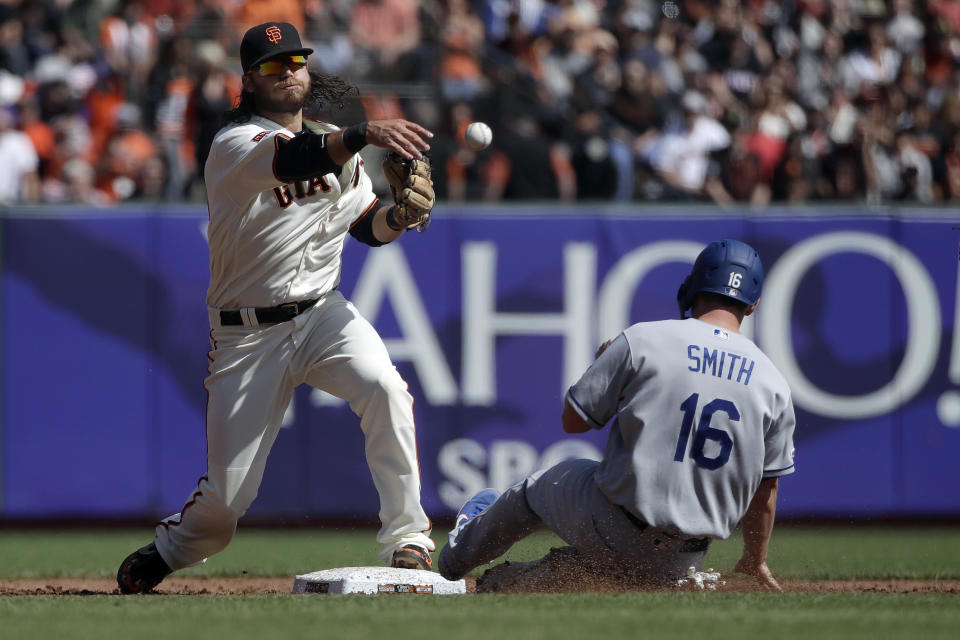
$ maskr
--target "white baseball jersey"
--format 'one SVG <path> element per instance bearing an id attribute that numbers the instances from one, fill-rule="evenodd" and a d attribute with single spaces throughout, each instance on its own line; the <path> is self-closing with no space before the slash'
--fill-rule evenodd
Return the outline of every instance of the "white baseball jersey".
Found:
<path id="1" fill-rule="evenodd" d="M 319 297 L 339 285 L 342 247 L 350 225 L 375 206 L 377 201 L 359 155 L 354 155 L 342 168 L 339 175 L 331 173 L 305 181 L 285 182 L 274 175 L 274 160 L 279 136 L 290 138 L 295 134 L 268 119 L 254 115 L 248 122 L 225 127 L 215 136 L 205 168 L 205 177 L 208 188 L 210 268 L 211 278 L 206 302 L 213 308 L 269 307 L 289 302 Z M 304 125 L 316 133 L 336 132 L 336 126 L 304 120 Z"/>
<path id="2" fill-rule="evenodd" d="M 256 497 L 274 441 L 297 385 L 308 384 L 345 400 L 360 419 L 368 465 L 380 499 L 380 557 L 389 563 L 395 549 L 411 543 L 432 551 L 431 524 L 420 503 L 420 483 L 412 398 L 374 327 L 338 292 L 343 244 L 350 226 L 378 204 L 359 157 L 355 155 L 337 172 L 289 184 L 276 177 L 273 166 L 279 137 L 294 135 L 270 120 L 255 116 L 249 122 L 226 127 L 216 135 L 205 169 L 210 215 L 211 280 L 208 295 L 211 325 L 207 388 L 207 471 L 181 511 L 156 526 L 156 548 L 171 570 L 191 566 L 224 549 L 232 537 L 237 522 Z M 287 322 L 222 326 L 218 310 L 263 307 L 322 297 L 318 302 Z M 334 126 L 304 122 L 315 133 L 334 131 Z"/>
<path id="3" fill-rule="evenodd" d="M 793 473 L 795 417 L 789 388 L 782 375 L 750 339 L 695 319 L 637 323 L 623 332 L 568 391 L 567 399 L 587 423 L 600 430 L 614 417 L 606 451 L 596 475 L 597 484 L 612 502 L 622 505 L 651 525 L 689 535 L 726 538 L 745 513 L 762 478 Z"/>

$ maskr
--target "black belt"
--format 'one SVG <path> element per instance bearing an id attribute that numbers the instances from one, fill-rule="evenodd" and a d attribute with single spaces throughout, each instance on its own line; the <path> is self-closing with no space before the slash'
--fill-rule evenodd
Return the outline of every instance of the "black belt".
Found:
<path id="1" fill-rule="evenodd" d="M 679 551 L 683 553 L 691 553 L 705 551 L 708 549 L 711 540 L 708 536 L 703 538 L 689 538 L 681 541 L 680 547 Z M 618 505 L 626 516 L 638 529 L 641 532 L 645 531 L 651 525 L 634 514 L 623 505 Z M 665 534 L 671 541 L 675 536 Z M 655 539 L 654 544 L 658 544 Z"/>
<path id="2" fill-rule="evenodd" d="M 255 308 L 254 311 L 258 324 L 274 324 L 289 321 L 313 306 L 320 298 L 286 303 L 272 307 Z M 244 324 L 241 310 L 220 310 L 220 325 L 225 326 L 240 326 Z"/>

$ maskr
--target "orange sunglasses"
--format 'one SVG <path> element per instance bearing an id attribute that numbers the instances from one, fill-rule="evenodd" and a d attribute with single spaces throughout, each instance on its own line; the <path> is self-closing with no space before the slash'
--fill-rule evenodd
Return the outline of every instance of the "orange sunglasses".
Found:
<path id="1" fill-rule="evenodd" d="M 300 55 L 293 55 L 274 59 L 263 62 L 256 66 L 260 76 L 264 76 L 278 75 L 282 73 L 285 66 L 289 66 L 290 70 L 294 72 L 307 65 L 307 60 L 306 56 Z"/>

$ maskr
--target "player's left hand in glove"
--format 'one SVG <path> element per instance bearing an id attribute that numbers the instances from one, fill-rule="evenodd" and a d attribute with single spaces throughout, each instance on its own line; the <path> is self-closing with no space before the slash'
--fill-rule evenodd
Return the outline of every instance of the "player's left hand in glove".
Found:
<path id="1" fill-rule="evenodd" d="M 396 230 L 417 228 L 422 233 L 429 225 L 431 211 L 435 202 L 435 195 L 431 173 L 431 165 L 427 159 L 406 159 L 391 150 L 385 157 L 382 164 L 383 171 L 392 191 L 396 205 L 391 211 L 387 219 L 388 225 Z"/>

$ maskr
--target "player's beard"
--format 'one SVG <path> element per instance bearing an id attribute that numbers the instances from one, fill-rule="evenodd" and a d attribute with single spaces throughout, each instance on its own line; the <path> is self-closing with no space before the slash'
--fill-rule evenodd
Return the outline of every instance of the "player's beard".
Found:
<path id="1" fill-rule="evenodd" d="M 269 93 L 265 92 L 255 94 L 255 100 L 258 112 L 277 113 L 297 113 L 302 109 L 310 94 L 309 87 L 305 87 L 300 83 L 293 81 L 287 84 L 296 84 L 300 90 L 287 92 L 284 87 L 288 85 L 279 85 L 273 90 L 277 92 L 282 92 L 279 97 L 275 97 L 273 92 Z"/>

